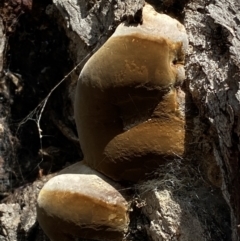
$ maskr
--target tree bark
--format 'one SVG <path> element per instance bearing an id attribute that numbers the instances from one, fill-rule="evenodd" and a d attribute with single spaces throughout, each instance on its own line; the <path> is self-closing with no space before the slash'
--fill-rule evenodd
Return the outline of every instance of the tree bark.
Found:
<path id="1" fill-rule="evenodd" d="M 138 184 L 135 188 L 139 196 L 132 200 L 142 213 L 132 217 L 129 240 L 141 240 L 141 235 L 146 232 L 149 240 L 239 240 L 240 218 L 240 167 L 239 160 L 240 110 L 239 77 L 240 59 L 238 55 L 240 48 L 240 6 L 237 0 L 207 0 L 171 1 L 167 0 L 161 1 L 152 0 L 148 1 L 158 10 L 177 18 L 185 25 L 189 38 L 189 48 L 186 60 L 186 80 L 184 86 L 186 94 L 186 127 L 188 131 L 186 137 L 186 155 L 184 159 L 178 158 L 173 162 L 156 170 L 157 179 Z M 35 207 L 37 194 L 43 185 L 52 175 L 44 176 L 50 172 L 59 170 L 64 167 L 66 162 L 74 162 L 78 159 L 77 155 L 65 158 L 60 151 L 62 144 L 51 141 L 46 141 L 43 148 L 39 144 L 39 133 L 36 129 L 32 138 L 29 129 L 21 136 L 11 127 L 12 121 L 11 116 L 20 116 L 13 113 L 18 111 L 16 104 L 22 89 L 32 85 L 35 91 L 40 87 L 28 79 L 25 69 L 29 70 L 31 60 L 18 50 L 11 39 L 15 30 L 21 32 L 21 40 L 28 31 L 27 27 L 22 33 L 21 27 L 27 26 L 26 21 L 39 19 L 40 24 L 38 28 L 42 34 L 45 28 L 63 40 L 61 45 L 54 42 L 51 46 L 52 52 L 46 53 L 45 49 L 38 53 L 47 56 L 53 55 L 66 60 L 57 63 L 56 71 L 51 67 L 55 74 L 63 66 L 69 66 L 56 78 L 49 74 L 40 78 L 41 74 L 48 71 L 48 66 L 43 65 L 34 73 L 44 92 L 37 92 L 38 104 L 72 67 L 78 66 L 66 81 L 65 87 L 60 89 L 61 98 L 54 94 L 55 101 L 51 100 L 41 123 L 45 134 L 59 133 L 54 129 L 60 130 L 64 148 L 73 148 L 73 153 L 82 152 L 76 145 L 76 140 L 72 106 L 77 77 L 86 61 L 109 37 L 119 23 L 126 20 L 133 21 L 136 13 L 141 10 L 144 4 L 143 0 L 125 1 L 118 0 L 82 1 L 73 0 L 71 1 L 55 0 L 44 5 L 41 1 L 25 1 L 11 0 L 1 6 L 0 37 L 0 149 L 0 192 L 3 197 L 0 206 L 0 240 L 8 241 L 21 240 L 35 240 L 42 241 L 47 239 L 37 224 Z M 35 139 L 35 154 L 31 156 L 34 160 L 28 165 L 26 153 L 22 159 L 18 156 L 29 143 Z M 7 56 L 11 49 L 17 51 L 27 67 L 10 64 L 11 60 Z M 26 175 L 34 169 L 34 175 L 19 182 L 21 174 Z M 50 26 L 43 20 L 43 15 L 55 23 Z M 69 56 L 65 52 L 60 56 L 55 54 L 67 47 Z M 21 17 L 18 25 L 10 19 L 17 19 Z M 38 40 L 34 39 L 35 46 L 39 46 Z M 15 180 L 11 179 L 11 175 L 16 175 Z M 50 28 L 60 28 L 59 32 Z M 54 52 L 54 44 L 59 48 Z M 51 113 L 51 120 L 47 114 Z M 13 184 L 15 190 L 10 189 Z M 27 104 L 22 100 L 21 104 Z M 37 165 L 37 171 L 33 168 Z M 16 74 L 18 67 L 20 71 Z"/>
<path id="2" fill-rule="evenodd" d="M 190 1 L 185 8 L 185 17 L 184 21 L 188 32 L 191 47 L 187 62 L 187 73 L 189 84 L 189 89 L 194 101 L 199 109 L 199 113 L 208 126 L 209 132 L 203 136 L 203 140 L 207 138 L 211 145 L 213 157 L 219 167 L 222 178 L 222 183 L 221 190 L 231 210 L 232 236 L 232 240 L 238 240 L 237 231 L 240 220 L 240 208 L 239 190 L 240 186 L 239 163 L 239 128 L 240 124 L 239 119 L 239 74 L 240 60 L 238 54 L 240 46 L 239 10 L 240 6 L 237 1 Z"/>

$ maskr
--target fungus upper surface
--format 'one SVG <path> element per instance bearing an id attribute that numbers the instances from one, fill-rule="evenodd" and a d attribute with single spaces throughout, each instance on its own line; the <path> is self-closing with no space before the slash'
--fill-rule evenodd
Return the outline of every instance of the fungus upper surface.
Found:
<path id="1" fill-rule="evenodd" d="M 84 155 L 85 163 L 115 180 L 131 181 L 135 182 L 144 177 L 146 173 L 151 171 L 168 159 L 172 159 L 177 155 L 183 155 L 184 151 L 185 121 L 179 110 L 176 87 L 184 78 L 184 54 L 187 47 L 187 37 L 183 26 L 176 20 L 166 15 L 155 12 L 151 6 L 146 5 L 143 10 L 143 25 L 135 25 L 121 24 L 113 35 L 88 61 L 81 72 L 76 91 L 75 108 L 75 116 L 80 142 Z"/>
<path id="2" fill-rule="evenodd" d="M 112 181 L 81 163 L 77 163 L 69 168 L 68 168 L 45 184 L 39 195 L 38 200 L 37 213 L 38 211 L 38 220 L 45 233 L 53 240 L 72 240 L 69 235 L 73 237 L 91 238 L 109 240 L 121 240 L 127 229 L 129 221 L 128 216 L 128 203 L 124 196 L 117 189 L 122 189 L 120 185 L 113 183 Z"/>

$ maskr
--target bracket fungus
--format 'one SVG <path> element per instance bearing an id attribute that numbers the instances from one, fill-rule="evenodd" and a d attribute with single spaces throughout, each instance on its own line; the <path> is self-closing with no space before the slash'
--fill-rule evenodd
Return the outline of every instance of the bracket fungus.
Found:
<path id="1" fill-rule="evenodd" d="M 52 241 L 68 241 L 75 237 L 99 240 L 122 240 L 129 223 L 127 195 L 119 191 L 122 187 L 113 181 L 120 181 L 137 182 L 146 177 L 145 175 L 170 159 L 174 159 L 176 155 L 180 156 L 184 155 L 185 120 L 179 103 L 181 98 L 177 87 L 184 79 L 184 58 L 188 43 L 187 37 L 184 27 L 176 20 L 166 15 L 157 13 L 149 4 L 143 8 L 143 24 L 133 24 L 123 23 L 118 26 L 115 32 L 106 42 L 87 62 L 81 72 L 76 90 L 75 104 L 74 109 L 79 138 L 84 156 L 84 164 L 78 163 L 64 170 L 45 184 L 39 195 L 37 209 L 39 222 L 43 229 Z"/>
<path id="2" fill-rule="evenodd" d="M 60 172 L 59 174 L 48 181 L 40 192 L 38 198 L 37 215 L 39 223 L 49 238 L 54 241 L 71 241 L 75 237 L 83 237 L 87 239 L 102 240 L 122 240 L 124 234 L 127 230 L 129 222 L 128 213 L 128 203 L 124 194 L 119 190 L 123 189 L 120 185 L 114 182 L 83 164 L 78 162 Z"/>
<path id="3" fill-rule="evenodd" d="M 143 24 L 129 25 L 125 23 L 120 24 L 113 35 L 109 39 L 87 62 L 81 72 L 76 90 L 75 105 L 75 116 L 79 138 L 84 155 L 85 162 L 94 169 L 117 181 L 127 181 L 136 182 L 168 159 L 173 159 L 177 155 L 182 156 L 184 152 L 185 123 L 184 118 L 178 108 L 177 93 L 175 86 L 180 84 L 184 78 L 184 58 L 188 42 L 184 27 L 176 20 L 166 15 L 157 13 L 149 4 L 143 8 Z"/>

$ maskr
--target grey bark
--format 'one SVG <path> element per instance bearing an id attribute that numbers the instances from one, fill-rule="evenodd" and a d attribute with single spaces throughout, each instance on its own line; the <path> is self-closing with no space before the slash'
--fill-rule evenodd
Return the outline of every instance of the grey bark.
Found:
<path id="1" fill-rule="evenodd" d="M 232 228 L 232 240 L 239 240 L 237 233 L 237 226 L 239 223 L 239 150 L 239 130 L 240 125 L 239 114 L 240 107 L 239 102 L 239 71 L 240 63 L 239 54 L 240 41 L 239 14 L 240 6 L 238 1 L 202 1 L 190 1 L 185 10 L 185 17 L 184 22 L 188 32 L 191 47 L 187 62 L 186 70 L 189 82 L 189 89 L 202 117 L 208 122 L 210 132 L 204 138 L 209 138 L 211 145 L 214 158 L 220 168 L 222 179 L 222 183 L 221 190 L 231 210 Z"/>
<path id="2" fill-rule="evenodd" d="M 36 221 L 36 200 L 39 192 L 43 186 L 53 175 L 48 175 L 39 180 L 20 188 L 15 190 L 13 194 L 8 196 L 3 202 L 0 206 L 0 240 L 3 241 L 26 240 L 32 240 L 41 241 L 48 240 L 44 233 L 38 227 Z M 30 238 L 33 232 L 34 234 L 32 239 Z"/>

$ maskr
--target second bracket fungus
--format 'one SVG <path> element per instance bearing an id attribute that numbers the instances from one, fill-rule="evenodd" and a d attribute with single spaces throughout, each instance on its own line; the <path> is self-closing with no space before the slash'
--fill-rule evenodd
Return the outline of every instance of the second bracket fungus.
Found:
<path id="1" fill-rule="evenodd" d="M 81 72 L 76 91 L 75 106 L 75 116 L 80 142 L 84 156 L 85 163 L 116 181 L 129 181 L 136 182 L 167 160 L 172 159 L 177 155 L 182 156 L 184 152 L 185 123 L 184 118 L 179 110 L 175 86 L 180 84 L 184 78 L 184 57 L 188 42 L 184 27 L 176 20 L 166 15 L 157 13 L 150 5 L 146 5 L 143 10 L 143 24 L 129 25 L 125 23 L 121 24 L 110 38 L 88 61 Z"/>
<path id="2" fill-rule="evenodd" d="M 113 35 L 109 39 L 87 62 L 81 72 L 76 90 L 75 104 L 74 109 L 79 138 L 84 156 L 84 164 L 78 163 L 64 170 L 57 176 L 53 178 L 44 186 L 39 195 L 37 208 L 39 224 L 52 241 L 69 241 L 76 237 L 99 240 L 122 240 L 129 224 L 127 195 L 121 192 L 121 186 L 113 181 L 124 181 L 137 182 L 146 177 L 147 173 L 155 170 L 159 165 L 184 154 L 185 122 L 181 102 L 184 98 L 183 93 L 177 87 L 184 79 L 184 58 L 188 43 L 184 27 L 176 20 L 166 15 L 157 13 L 149 4 L 143 8 L 143 24 L 132 24 L 124 23 L 120 24 Z"/>
<path id="3" fill-rule="evenodd" d="M 129 222 L 128 213 L 128 203 L 126 199 L 126 194 L 120 191 L 124 189 L 118 184 L 105 177 L 82 163 L 79 162 L 65 169 L 60 173 L 47 182 L 39 194 L 38 199 L 37 212 L 38 220 L 41 226 L 50 239 L 54 241 L 71 241 L 75 237 L 80 237 L 88 239 L 112 241 L 113 240 L 122 240 L 127 230 Z"/>

